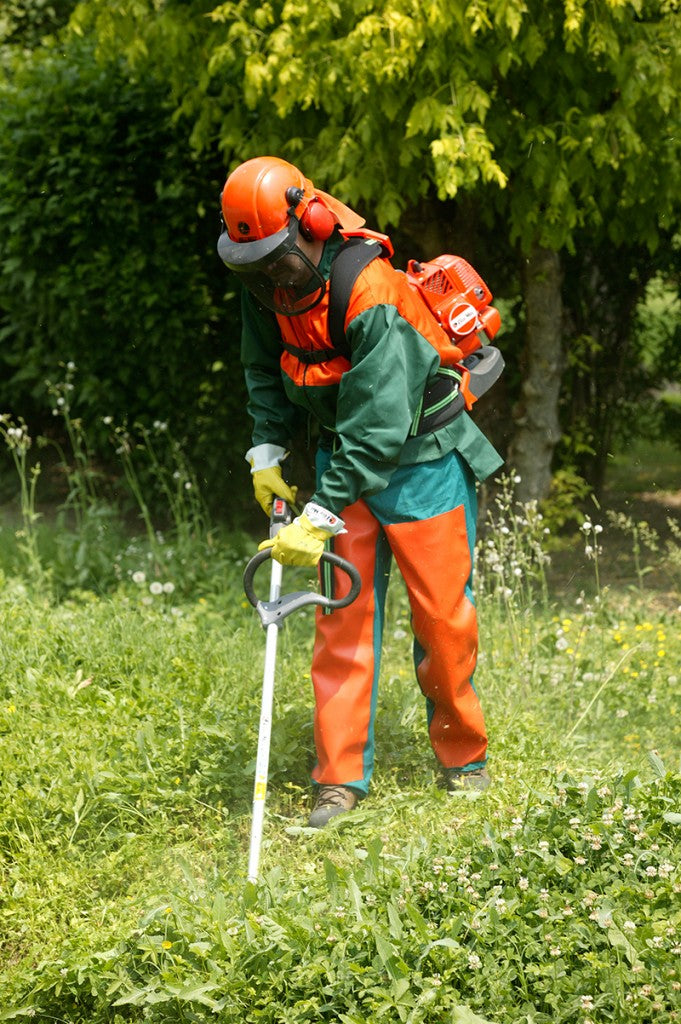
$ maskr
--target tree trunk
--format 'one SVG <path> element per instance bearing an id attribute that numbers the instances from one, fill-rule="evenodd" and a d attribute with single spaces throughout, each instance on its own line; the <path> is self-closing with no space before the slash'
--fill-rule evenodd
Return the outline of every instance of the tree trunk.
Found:
<path id="1" fill-rule="evenodd" d="M 564 361 L 562 339 L 561 267 L 558 253 L 535 244 L 525 266 L 523 286 L 526 314 L 526 336 L 522 367 L 523 377 L 520 398 L 513 411 L 514 433 L 507 460 L 510 468 L 521 477 L 515 493 L 521 502 L 544 498 L 548 493 L 551 481 L 551 464 L 555 447 L 560 437 L 558 402 Z"/>

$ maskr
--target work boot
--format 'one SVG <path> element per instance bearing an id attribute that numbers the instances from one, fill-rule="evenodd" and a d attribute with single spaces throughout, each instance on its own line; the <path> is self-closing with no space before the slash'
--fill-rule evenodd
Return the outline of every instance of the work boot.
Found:
<path id="1" fill-rule="evenodd" d="M 358 801 L 357 793 L 345 785 L 320 785 L 315 805 L 311 813 L 308 824 L 313 828 L 320 828 L 325 826 L 331 818 L 349 811 L 355 807 Z"/>
<path id="2" fill-rule="evenodd" d="M 469 770 L 454 767 L 444 770 L 446 787 L 449 793 L 484 792 L 490 785 L 490 778 L 486 768 L 480 768 Z"/>

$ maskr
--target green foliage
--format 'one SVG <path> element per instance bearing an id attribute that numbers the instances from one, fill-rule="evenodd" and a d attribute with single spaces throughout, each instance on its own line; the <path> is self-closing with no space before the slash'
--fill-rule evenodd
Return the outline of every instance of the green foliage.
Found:
<path id="1" fill-rule="evenodd" d="M 192 141 L 204 153 L 217 142 L 228 165 L 262 152 L 274 152 L 299 162 L 313 179 L 367 213 L 371 222 L 394 229 L 401 224 L 412 250 L 408 255 L 434 254 L 430 219 L 440 220 L 447 246 L 471 255 L 498 290 L 501 280 L 508 300 L 521 287 L 523 257 L 536 244 L 576 255 L 565 277 L 566 325 L 573 325 L 578 337 L 593 337 L 589 367 L 570 371 L 565 388 L 565 423 L 576 444 L 564 447 L 560 468 L 585 476 L 598 490 L 611 442 L 639 396 L 619 370 L 636 358 L 631 339 L 636 300 L 650 276 L 649 253 L 657 248 L 666 253 L 679 220 L 679 106 L 672 101 L 679 74 L 679 9 L 672 3 L 479 0 L 475 3 L 427 3 L 418 12 L 405 0 L 383 3 L 344 1 L 321 7 L 310 0 L 298 4 L 231 0 L 208 12 L 204 3 L 158 9 L 152 3 L 136 0 L 113 10 L 101 0 L 92 0 L 78 14 L 83 31 L 94 32 L 107 53 L 119 46 L 132 61 L 147 60 L 149 52 L 163 66 L 168 52 L 193 61 L 201 54 L 205 71 L 199 79 L 170 72 L 178 104 L 193 125 Z M 507 374 L 511 406 L 519 388 L 519 377 Z M 496 258 L 480 237 L 485 230 L 496 240 Z M 455 211 L 466 211 L 459 224 L 442 223 Z M 572 349 L 572 326 L 567 326 L 566 347 Z M 190 42 L 185 50 L 181 42 L 191 24 Z"/>
<path id="2" fill-rule="evenodd" d="M 573 525 L 580 524 L 583 518 L 580 508 L 591 494 L 591 490 L 587 482 L 572 469 L 566 467 L 558 470 L 553 475 L 549 494 L 547 498 L 542 504 L 542 509 L 548 529 L 557 532 L 568 524 Z"/>
<path id="3" fill-rule="evenodd" d="M 442 200 L 481 181 L 504 185 L 504 179 L 482 125 L 490 101 L 485 89 L 477 84 L 464 4 L 430 5 L 425 17 L 414 18 L 412 8 L 398 0 L 387 5 L 339 4 L 323 12 L 313 4 L 266 8 L 267 33 L 263 35 L 263 11 L 253 3 L 223 3 L 212 14 L 217 27 L 211 71 L 217 85 L 243 75 L 244 96 L 257 119 L 249 133 L 246 153 L 235 147 L 244 113 L 227 114 L 220 127 L 220 140 L 226 152 L 246 157 L 274 139 L 286 154 L 304 159 L 318 178 L 353 203 L 370 207 L 380 224 L 397 224 L 408 203 L 435 189 Z"/>
<path id="4" fill-rule="evenodd" d="M 601 245 L 585 238 L 578 256 L 565 260 L 564 300 L 569 326 L 561 414 L 565 435 L 559 452 L 563 465 L 576 467 L 597 492 L 602 491 L 608 456 L 640 437 L 678 439 L 678 429 L 664 418 L 664 397 L 679 371 L 678 244 L 674 241 L 653 259 L 636 238 L 626 246 Z"/>
<path id="5" fill-rule="evenodd" d="M 678 46 L 679 14 L 676 4 L 628 2 L 598 5 L 568 3 L 542 4 L 525 11 L 514 37 L 504 40 L 501 52 L 490 44 L 490 62 L 497 63 L 501 76 L 486 125 L 496 155 L 512 186 L 498 198 L 500 211 L 510 214 L 510 231 L 527 249 L 534 236 L 549 247 L 574 249 L 580 226 L 620 244 L 636 239 L 654 251 L 662 234 L 678 223 L 678 139 L 668 134 L 679 113 L 672 99 L 679 72 Z M 486 36 L 492 45 L 494 29 Z"/>
<path id="6" fill-rule="evenodd" d="M 0 338 L 12 385 L 0 386 L 1 406 L 31 419 L 44 377 L 53 377 L 56 363 L 74 358 L 83 372 L 83 413 L 89 427 L 97 414 L 150 422 L 170 418 L 173 432 L 206 455 L 202 473 L 215 489 L 225 477 L 224 435 L 230 435 L 229 470 L 239 462 L 248 432 L 241 381 L 233 371 L 237 329 L 226 293 L 232 287 L 213 254 L 217 224 L 209 223 L 226 166 L 266 150 L 298 161 L 316 181 L 366 212 L 372 223 L 402 229 L 411 242 L 430 246 L 424 210 L 455 250 L 504 268 L 489 281 L 503 280 L 509 303 L 520 286 L 523 256 L 535 244 L 572 253 L 581 269 L 568 268 L 564 300 L 576 336 L 595 343 L 581 369 L 567 374 L 564 420 L 581 450 L 566 448 L 563 466 L 599 485 L 607 451 L 640 395 L 616 369 L 637 360 L 632 331 L 636 296 L 647 288 L 649 253 L 657 249 L 663 266 L 679 216 L 679 11 L 669 0 L 625 0 L 596 4 L 586 0 L 486 0 L 422 3 L 417 16 L 408 0 L 341 0 L 327 5 L 250 0 L 172 2 L 83 0 L 55 50 L 39 49 L 13 70 L 0 116 L 4 147 L 0 162 Z M 672 405 L 650 422 L 652 431 L 677 430 L 678 412 Z M 31 17 L 43 8 L 37 2 L 7 8 Z M 510 406 L 520 378 L 509 373 Z M 56 26 L 64 11 L 52 4 Z M 101 451 L 104 431 L 92 443 Z"/>
<path id="7" fill-rule="evenodd" d="M 213 591 L 225 564 L 219 531 L 212 527 L 200 484 L 181 445 L 170 434 L 166 423 L 156 422 L 151 429 L 137 423 L 133 430 L 108 424 L 118 463 L 117 476 L 110 477 L 94 465 L 82 421 L 71 414 L 74 368 L 67 367 L 65 380 L 51 386 L 55 412 L 62 418 L 63 430 L 71 445 L 66 451 L 45 436 L 31 437 L 25 423 L 0 414 L 0 434 L 14 467 L 20 529 L 9 523 L 0 524 L 0 541 L 6 540 L 6 552 L 0 552 L 0 564 L 7 572 L 21 574 L 48 599 L 58 599 L 88 589 L 101 593 L 115 590 L 121 582 L 133 581 L 163 599 Z M 42 451 L 57 448 L 57 462 L 52 461 L 51 472 L 62 480 L 63 496 L 54 513 L 52 525 L 44 522 L 40 495 L 41 462 L 31 458 L 32 448 Z M 145 536 L 130 536 L 128 523 L 140 520 Z"/>
<path id="8" fill-rule="evenodd" d="M 5 0 L 0 13 L 0 61 L 7 60 L 13 50 L 31 50 L 40 44 L 46 36 L 50 36 L 66 23 L 71 13 L 77 4 L 77 0 Z"/>
<path id="9" fill-rule="evenodd" d="M 641 361 L 648 370 L 658 372 L 664 381 L 671 383 L 681 376 L 681 346 L 678 341 L 681 328 L 681 299 L 678 268 L 676 275 L 660 273 L 650 280 L 647 286 L 644 299 L 638 307 L 635 328 L 637 343 L 641 352 Z M 674 248 L 677 252 L 677 265 L 680 261 L 678 253 L 681 243 L 681 237 L 675 240 Z"/>
<path id="10" fill-rule="evenodd" d="M 194 143 L 205 151 L 217 139 L 229 162 L 270 150 L 300 161 L 316 180 L 351 202 L 371 210 L 381 224 L 397 225 L 408 207 L 427 194 L 442 200 L 473 191 L 527 250 L 533 241 L 555 249 L 574 246 L 579 227 L 598 229 L 618 243 L 635 236 L 654 249 L 661 232 L 678 223 L 679 165 L 678 104 L 674 103 L 679 72 L 679 7 L 664 0 L 634 0 L 596 5 L 586 1 L 477 0 L 473 3 L 424 3 L 415 18 L 413 5 L 402 0 L 377 3 L 345 0 L 321 7 L 310 0 L 295 4 L 233 0 L 212 7 L 203 1 L 159 6 L 148 0 L 131 0 L 114 8 L 102 0 L 89 0 L 78 9 L 78 30 L 95 34 L 105 52 L 123 52 L 134 61 L 153 53 L 160 66 L 168 65 L 167 53 L 190 60 L 205 57 L 205 73 L 198 78 L 173 74 L 177 99 L 194 123 Z"/>
<path id="11" fill-rule="evenodd" d="M 425 4 L 417 19 L 406 0 L 375 4 L 341 2 L 323 10 L 313 3 L 261 5 L 242 0 L 219 5 L 211 15 L 217 27 L 211 42 L 211 97 L 221 95 L 219 135 L 224 152 L 243 158 L 266 148 L 303 159 L 316 176 L 350 201 L 371 207 L 381 224 L 397 224 L 407 205 L 433 189 L 441 200 L 472 189 L 507 222 L 507 229 L 527 250 L 533 241 L 555 249 L 574 245 L 576 229 L 586 224 L 621 242 L 633 233 L 654 248 L 661 230 L 678 220 L 678 134 L 672 130 L 679 111 L 673 100 L 679 69 L 677 9 L 653 0 L 642 10 L 638 1 L 604 5 L 483 0 L 474 4 Z M 236 83 L 243 91 L 248 112 L 230 102 Z"/>
<path id="12" fill-rule="evenodd" d="M 232 437 L 246 441 L 240 374 L 217 372 L 219 354 L 228 362 L 236 329 L 219 307 L 228 284 L 214 251 L 217 222 L 204 211 L 215 202 L 217 183 L 211 192 L 210 171 L 192 158 L 181 122 L 172 120 L 166 85 L 146 67 L 144 74 L 131 75 L 120 59 L 97 63 L 90 44 L 71 36 L 67 47 L 37 52 L 17 70 L 3 88 L 0 127 L 4 141 L 0 163 L 0 336 L 2 340 L 0 407 L 22 411 L 27 420 L 44 417 L 44 381 L 59 377 L 59 366 L 74 360 L 79 369 L 78 411 L 87 424 L 94 449 L 102 453 L 107 433 L 100 420 L 107 415 L 119 422 L 170 420 L 175 435 L 193 445 L 202 439 L 207 468 L 226 470 L 225 455 L 219 449 L 229 420 Z"/>
<path id="13" fill-rule="evenodd" d="M 354 858 L 341 865 L 333 855 L 322 857 L 304 892 L 290 890 L 282 871 L 269 872 L 262 902 L 236 914 L 220 891 L 158 905 L 144 916 L 135 936 L 79 966 L 81 980 L 67 967 L 59 986 L 62 1000 L 90 990 L 94 1011 L 106 990 L 116 1007 L 148 1007 L 149 1020 L 182 1021 L 183 1006 L 210 1009 L 224 1022 L 332 1019 L 354 1023 L 389 1015 L 400 1021 L 450 1020 L 475 1024 L 503 1024 L 526 1016 L 538 1022 L 581 1020 L 588 1009 L 622 1020 L 648 1020 L 679 1005 L 669 977 L 676 978 L 677 917 L 670 920 L 667 900 L 677 873 L 679 779 L 663 775 L 644 785 L 634 772 L 613 780 L 554 775 L 545 787 L 531 789 L 516 818 L 489 825 L 463 857 L 425 840 L 401 847 L 361 834 Z M 57 988 L 50 970 L 37 989 Z"/>

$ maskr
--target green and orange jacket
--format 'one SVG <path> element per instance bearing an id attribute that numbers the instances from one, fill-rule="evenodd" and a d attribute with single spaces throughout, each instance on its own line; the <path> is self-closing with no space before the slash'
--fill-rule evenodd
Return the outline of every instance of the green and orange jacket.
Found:
<path id="1" fill-rule="evenodd" d="M 453 450 L 459 452 L 479 480 L 484 480 L 504 462 L 465 411 L 437 430 L 415 436 L 412 429 L 419 416 L 425 386 L 439 371 L 440 359 L 430 337 L 441 330 L 400 272 L 387 259 L 377 258 L 363 270 L 354 285 L 348 306 L 345 324 L 351 359 L 341 356 L 316 364 L 306 364 L 282 346 L 282 339 L 291 347 L 312 350 L 332 347 L 328 334 L 328 287 L 321 302 L 307 312 L 291 317 L 279 316 L 262 307 L 250 293 L 243 289 L 241 356 L 249 398 L 248 411 L 254 422 L 253 445 L 268 443 L 288 447 L 303 418 L 311 415 L 333 439 L 333 454 L 311 500 L 338 515 L 355 500 L 384 490 L 397 466 L 434 460 Z M 331 263 L 342 240 L 333 237 L 325 246 L 319 269 L 328 282 Z"/>

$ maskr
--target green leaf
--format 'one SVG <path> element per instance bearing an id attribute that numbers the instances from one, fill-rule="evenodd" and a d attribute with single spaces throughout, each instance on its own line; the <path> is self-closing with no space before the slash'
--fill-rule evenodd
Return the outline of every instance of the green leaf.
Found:
<path id="1" fill-rule="evenodd" d="M 385 968 L 393 980 L 397 980 L 404 977 L 409 973 L 409 968 L 399 955 L 398 951 L 388 939 L 375 929 L 373 935 L 374 940 L 379 957 Z"/>
<path id="2" fill-rule="evenodd" d="M 85 798 L 83 789 L 81 788 L 78 793 L 73 807 L 73 813 L 76 824 L 78 824 L 80 820 L 80 812 L 84 806 Z"/>
<path id="3" fill-rule="evenodd" d="M 398 910 L 392 902 L 387 905 L 387 911 L 390 927 L 390 933 L 392 938 L 399 940 L 402 938 L 403 932 L 402 922 Z"/>
<path id="4" fill-rule="evenodd" d="M 553 862 L 559 875 L 564 876 L 568 875 L 570 872 L 574 871 L 574 863 L 561 854 L 557 854 L 553 859 Z"/>
<path id="5" fill-rule="evenodd" d="M 496 1024 L 488 1018 L 483 1018 L 475 1013 L 467 1005 L 459 1005 L 454 1008 L 452 1015 L 452 1024 Z"/>
<path id="6" fill-rule="evenodd" d="M 422 959 L 426 957 L 433 948 L 438 947 L 443 947 L 453 949 L 460 949 L 460 944 L 455 939 L 448 937 L 444 937 L 428 943 L 424 948 L 419 956 L 418 961 L 420 963 Z"/>
<path id="7" fill-rule="evenodd" d="M 620 929 L 616 925 L 612 924 L 607 929 L 606 933 L 609 942 L 612 946 L 623 950 L 631 966 L 641 967 L 642 965 L 635 948 Z"/>
<path id="8" fill-rule="evenodd" d="M 175 993 L 175 997 L 182 1002 L 197 1002 L 212 1009 L 218 1009 L 219 1005 L 217 1001 L 211 997 L 210 993 L 214 993 L 224 987 L 222 984 L 215 982 L 200 982 L 196 983 L 190 981 Z"/>
<path id="9" fill-rule="evenodd" d="M 364 920 L 364 910 L 361 892 L 354 878 L 350 877 L 347 882 L 348 889 L 354 909 L 357 920 L 360 921 Z"/>
<path id="10" fill-rule="evenodd" d="M 667 773 L 666 769 L 662 760 L 659 756 L 656 751 L 652 750 L 647 752 L 647 757 L 655 773 L 658 778 L 664 778 Z"/>
<path id="11" fill-rule="evenodd" d="M 3 1011 L 0 1011 L 0 1021 L 13 1020 L 22 1017 L 36 1018 L 36 1005 L 25 1005 L 25 1006 Z"/>
<path id="12" fill-rule="evenodd" d="M 339 872 L 335 865 L 328 858 L 324 858 L 324 870 L 328 887 L 331 895 L 335 897 L 339 886 Z"/>
<path id="13" fill-rule="evenodd" d="M 414 905 L 408 902 L 406 909 L 407 915 L 414 925 L 419 936 L 423 940 L 429 940 L 431 936 L 431 932 L 427 922 Z"/>
<path id="14" fill-rule="evenodd" d="M 141 1006 L 148 1002 L 151 994 L 151 990 L 147 988 L 138 988 L 130 990 L 113 1002 L 112 1006 Z"/>

